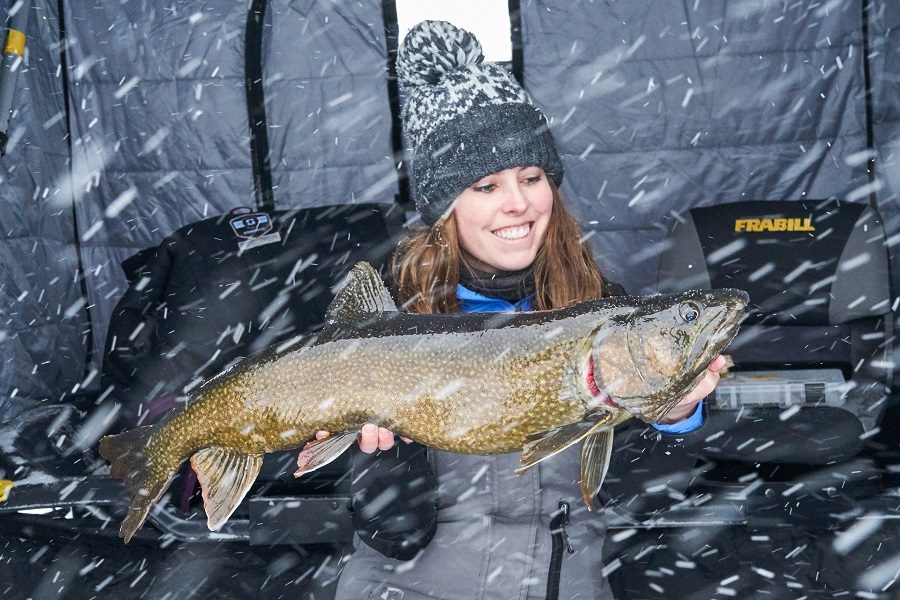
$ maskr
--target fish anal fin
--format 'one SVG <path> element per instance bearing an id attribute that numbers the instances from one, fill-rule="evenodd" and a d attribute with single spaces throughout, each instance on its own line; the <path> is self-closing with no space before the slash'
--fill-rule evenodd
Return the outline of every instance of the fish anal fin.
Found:
<path id="1" fill-rule="evenodd" d="M 386 312 L 394 312 L 398 310 L 389 292 L 375 269 L 368 262 L 358 262 L 348 274 L 344 284 L 329 306 L 326 313 L 326 326 L 344 325 L 358 320 L 363 317 Z"/>
<path id="2" fill-rule="evenodd" d="M 333 461 L 355 442 L 357 438 L 357 430 L 329 436 L 321 440 L 315 440 L 308 443 L 299 454 L 297 461 L 298 469 L 294 474 L 295 478 L 315 470 Z"/>
<path id="3" fill-rule="evenodd" d="M 197 474 L 201 489 L 209 530 L 216 531 L 224 524 L 240 503 L 257 477 L 263 460 L 263 454 L 246 454 L 219 447 L 208 447 L 197 452 L 190 458 L 191 466 Z"/>
<path id="4" fill-rule="evenodd" d="M 599 491 L 608 470 L 610 462 L 614 431 L 611 427 L 607 427 L 591 434 L 585 438 L 581 454 L 581 478 L 580 487 L 583 495 L 583 499 L 589 511 L 591 510 L 593 499 Z"/>
<path id="5" fill-rule="evenodd" d="M 530 435 L 523 447 L 521 458 L 521 466 L 513 472 L 519 476 L 529 468 L 540 462 L 557 454 L 581 440 L 598 428 L 608 426 L 613 417 L 608 413 L 603 412 L 587 415 L 582 420 L 540 431 Z"/>

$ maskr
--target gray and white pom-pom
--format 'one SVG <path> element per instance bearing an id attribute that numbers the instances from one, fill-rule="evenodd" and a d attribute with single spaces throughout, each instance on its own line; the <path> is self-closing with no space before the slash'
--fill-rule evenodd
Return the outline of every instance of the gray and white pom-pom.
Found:
<path id="1" fill-rule="evenodd" d="M 445 21 L 423 21 L 411 28 L 405 37 L 398 51 L 396 70 L 399 82 L 404 86 L 414 86 L 438 83 L 444 75 L 466 65 L 475 65 L 484 61 L 481 45 L 474 35 Z"/>

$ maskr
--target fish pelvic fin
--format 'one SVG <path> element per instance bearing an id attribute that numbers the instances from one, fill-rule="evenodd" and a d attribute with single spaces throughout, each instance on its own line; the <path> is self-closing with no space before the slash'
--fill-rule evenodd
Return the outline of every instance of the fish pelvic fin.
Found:
<path id="1" fill-rule="evenodd" d="M 258 476 L 263 460 L 263 454 L 248 454 L 220 447 L 207 447 L 193 454 L 190 460 L 192 467 L 196 473 L 201 486 L 202 496 L 207 517 L 207 524 L 210 531 L 217 531 L 228 519 L 238 506 Z"/>
<path id="2" fill-rule="evenodd" d="M 354 430 L 334 435 L 321 440 L 314 440 L 308 443 L 299 454 L 297 462 L 298 468 L 293 477 L 298 477 L 327 465 L 338 457 L 357 440 L 358 431 Z"/>
<path id="3" fill-rule="evenodd" d="M 593 499 L 599 491 L 609 467 L 614 434 L 613 428 L 606 427 L 586 437 L 581 451 L 581 478 L 580 487 L 583 495 L 583 499 L 588 509 L 591 510 Z"/>
<path id="4" fill-rule="evenodd" d="M 184 457 L 166 461 L 164 454 L 156 453 L 156 460 L 152 460 L 147 448 L 158 429 L 157 425 L 141 427 L 118 434 L 104 437 L 99 442 L 99 453 L 110 462 L 110 476 L 123 480 L 130 502 L 127 515 L 121 524 L 119 534 L 127 544 L 135 533 L 143 524 L 152 506 L 162 495 L 168 487 Z"/>
<path id="5" fill-rule="evenodd" d="M 536 464 L 559 453 L 580 441 L 599 428 L 608 426 L 612 420 L 612 416 L 605 411 L 598 414 L 586 415 L 582 420 L 539 431 L 529 435 L 523 447 L 521 458 L 521 466 L 514 471 L 515 475 L 520 475 Z"/>

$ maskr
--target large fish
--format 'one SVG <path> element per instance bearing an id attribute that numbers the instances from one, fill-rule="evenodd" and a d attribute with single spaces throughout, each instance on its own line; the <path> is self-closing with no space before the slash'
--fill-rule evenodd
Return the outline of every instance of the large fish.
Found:
<path id="1" fill-rule="evenodd" d="M 196 388 L 186 407 L 167 416 L 162 422 L 101 439 L 100 454 L 111 462 L 110 475 L 123 479 L 132 502 L 119 531 L 127 543 L 166 489 L 180 465 L 189 458 L 201 484 L 209 530 L 216 530 L 228 519 L 256 479 L 265 453 L 297 448 L 310 440 L 319 429 L 334 432 L 328 439 L 311 443 L 302 455 L 297 475 L 327 464 L 354 443 L 362 423 L 374 422 L 423 444 L 454 453 L 493 454 L 522 451 L 520 472 L 582 440 L 581 489 L 588 506 L 603 480 L 609 461 L 614 427 L 633 417 L 654 423 L 701 381 L 710 362 L 735 336 L 748 296 L 740 290 L 697 291 L 671 295 L 601 299 L 559 310 L 524 313 L 472 313 L 461 315 L 418 315 L 399 312 L 377 273 L 367 263 L 358 263 L 328 309 L 325 328 L 318 336 L 302 337 L 242 361 Z"/>

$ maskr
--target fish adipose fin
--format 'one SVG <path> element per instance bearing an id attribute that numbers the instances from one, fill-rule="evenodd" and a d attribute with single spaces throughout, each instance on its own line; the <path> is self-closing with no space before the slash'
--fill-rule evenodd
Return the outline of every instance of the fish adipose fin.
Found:
<path id="1" fill-rule="evenodd" d="M 123 480 L 128 494 L 131 499 L 127 514 L 120 527 L 119 535 L 128 543 L 136 531 L 141 527 L 147 516 L 151 507 L 162 495 L 171 482 L 184 458 L 173 458 L 166 464 L 160 464 L 149 459 L 144 451 L 158 428 L 154 425 L 141 427 L 118 434 L 104 437 L 100 440 L 99 453 L 110 462 L 110 476 Z"/>
<path id="2" fill-rule="evenodd" d="M 201 488 L 209 531 L 216 531 L 224 524 L 240 503 L 257 477 L 263 461 L 263 454 L 245 454 L 218 447 L 209 447 L 195 453 L 191 458 L 191 465 L 197 475 Z"/>
<path id="3" fill-rule="evenodd" d="M 591 418 L 590 414 L 580 421 L 543 430 L 529 435 L 522 451 L 521 458 L 521 466 L 514 471 L 515 475 L 520 475 L 536 464 L 555 455 L 588 436 L 593 431 L 601 427 L 608 426 L 613 417 L 609 413 L 604 412 Z"/>
<path id="4" fill-rule="evenodd" d="M 308 443 L 299 454 L 297 462 L 298 468 L 294 474 L 295 478 L 326 465 L 334 460 L 339 456 L 356 441 L 358 432 L 350 431 L 330 436 L 322 440 L 315 440 Z"/>
<path id="5" fill-rule="evenodd" d="M 582 447 L 581 458 L 581 480 L 580 485 L 584 501 L 590 511 L 592 506 L 592 501 L 599 491 L 609 467 L 614 434 L 613 428 L 609 427 L 593 433 L 586 438 Z"/>

